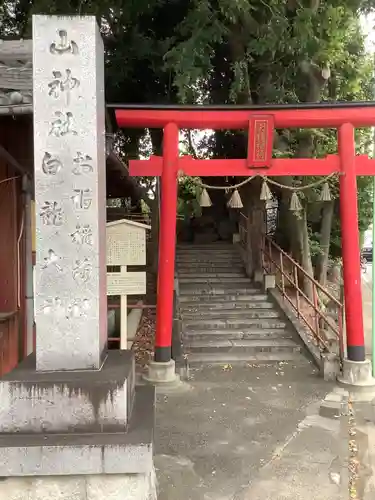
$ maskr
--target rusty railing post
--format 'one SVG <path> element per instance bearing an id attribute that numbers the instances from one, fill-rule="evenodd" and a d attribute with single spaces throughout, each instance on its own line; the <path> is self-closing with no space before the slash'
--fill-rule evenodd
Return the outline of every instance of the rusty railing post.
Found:
<path id="1" fill-rule="evenodd" d="M 315 323 L 316 337 L 318 338 L 320 337 L 319 333 L 320 333 L 319 321 L 320 317 L 318 311 L 318 297 L 317 292 L 316 285 L 313 281 L 312 283 L 313 287 L 313 299 L 315 314 Z"/>
<path id="2" fill-rule="evenodd" d="M 280 253 L 280 265 L 281 279 L 281 283 L 283 298 L 285 298 L 285 283 L 284 270 L 283 259 L 283 255 L 284 254 Z"/>
<path id="3" fill-rule="evenodd" d="M 297 317 L 300 318 L 300 297 L 299 292 L 298 275 L 298 271 L 296 266 L 294 264 L 293 268 L 294 278 L 294 283 L 296 291 L 296 303 L 297 313 Z"/>

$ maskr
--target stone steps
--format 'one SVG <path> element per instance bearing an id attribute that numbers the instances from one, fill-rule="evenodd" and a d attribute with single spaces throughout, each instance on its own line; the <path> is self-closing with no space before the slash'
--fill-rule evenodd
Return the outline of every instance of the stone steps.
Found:
<path id="1" fill-rule="evenodd" d="M 182 320 L 182 339 L 185 353 L 190 365 L 210 364 L 263 363 L 296 360 L 303 358 L 301 354 L 302 348 L 289 329 L 289 324 L 280 311 L 264 292 L 246 276 L 244 265 L 236 247 L 232 245 L 216 243 L 208 245 L 186 245 L 177 249 L 176 268 L 179 284 L 179 298 L 180 316 Z"/>
<path id="2" fill-rule="evenodd" d="M 267 300 L 267 295 L 259 293 L 259 290 L 255 289 L 249 293 L 239 294 L 229 294 L 227 293 L 215 295 L 211 294 L 211 295 L 206 294 L 204 295 L 190 295 L 188 292 L 186 295 L 182 294 L 179 297 L 179 301 L 182 307 L 183 307 L 199 303 L 203 306 L 203 305 L 208 304 L 213 305 L 218 303 L 221 304 L 225 301 L 228 303 L 233 303 L 239 305 L 243 303 L 252 303 Z"/>
<path id="3" fill-rule="evenodd" d="M 269 301 L 263 300 L 263 297 L 259 300 L 254 300 L 256 296 L 251 297 L 251 301 L 247 300 L 238 302 L 221 300 L 205 302 L 196 302 L 182 303 L 180 307 L 182 314 L 198 313 L 220 310 L 221 312 L 225 311 L 230 313 L 237 310 L 242 313 L 246 313 L 247 310 L 252 309 L 273 309 L 274 305 Z"/>
<path id="4" fill-rule="evenodd" d="M 209 263 L 203 264 L 189 263 L 185 265 L 179 265 L 177 272 L 178 276 L 181 276 L 185 274 L 195 273 L 198 274 L 223 274 L 221 273 L 228 274 L 228 264 L 226 263 L 221 264 Z M 240 273 L 243 277 L 245 268 L 243 264 L 239 264 L 230 266 L 230 273 Z"/>
<path id="5" fill-rule="evenodd" d="M 193 275 L 192 277 L 179 277 L 179 281 L 181 285 L 188 284 L 203 284 L 212 285 L 216 284 L 231 283 L 238 286 L 238 284 L 249 284 L 249 279 L 245 276 L 238 276 L 234 275 L 234 276 L 205 277 L 201 277 L 197 275 Z"/>
<path id="6" fill-rule="evenodd" d="M 225 352 L 195 353 L 187 354 L 187 360 L 190 366 L 213 365 L 220 365 L 229 364 L 233 365 L 256 364 L 266 364 L 284 362 L 286 361 L 300 364 L 304 357 L 299 353 L 289 351 L 287 352 L 260 352 L 255 354 L 251 354 L 246 352 L 236 353 Z"/>
<path id="7" fill-rule="evenodd" d="M 245 278 L 248 283 L 248 278 L 244 277 L 244 273 L 243 270 L 236 270 L 228 272 L 211 272 L 201 271 L 193 270 L 188 271 L 178 272 L 178 278 L 180 283 L 192 281 L 199 282 L 204 282 L 206 281 L 211 282 L 214 280 L 223 280 L 223 281 L 236 278 L 241 279 Z M 196 281 L 198 280 L 205 280 L 203 281 Z"/>
<path id="8" fill-rule="evenodd" d="M 291 339 L 295 336 L 286 329 L 269 329 L 265 328 L 259 329 L 251 328 L 253 329 L 243 329 L 229 330 L 225 329 L 207 330 L 187 330 L 183 332 L 184 345 L 189 345 L 191 340 L 197 339 L 209 341 L 226 339 L 230 340 L 251 339 L 255 340 L 274 339 Z"/>
<path id="9" fill-rule="evenodd" d="M 191 340 L 187 347 L 189 353 L 218 353 L 216 352 L 225 353 L 250 353 L 253 355 L 263 352 L 270 352 L 279 353 L 287 351 L 298 352 L 302 351 L 302 346 L 296 344 L 293 340 L 280 338 L 282 339 L 260 339 L 218 340 L 214 340 L 208 341 L 204 339 Z"/>
<path id="10" fill-rule="evenodd" d="M 188 284 L 183 284 L 180 288 L 180 295 L 189 295 L 191 296 L 199 294 L 204 295 L 210 295 L 219 296 L 226 295 L 229 293 L 235 296 L 242 295 L 256 294 L 259 293 L 259 290 L 251 286 L 250 282 L 248 287 L 243 285 L 231 282 L 223 284 L 213 284 L 213 285 L 201 283 L 195 284 L 194 283 Z"/>
<path id="11" fill-rule="evenodd" d="M 182 254 L 176 253 L 176 262 L 180 264 L 188 263 L 189 262 L 193 262 L 197 265 L 203 265 L 206 263 L 211 264 L 209 263 L 225 264 L 229 262 L 237 263 L 239 266 L 243 263 L 242 259 L 238 253 L 232 253 L 224 252 L 213 254 L 203 250 L 194 254 Z"/>
<path id="12" fill-rule="evenodd" d="M 230 255 L 236 257 L 240 256 L 237 248 L 232 246 L 231 248 L 227 247 L 221 247 L 219 250 L 213 251 L 203 245 L 202 247 L 198 248 L 194 250 L 190 249 L 177 250 L 176 257 L 187 256 L 198 256 L 205 255 L 215 257 L 222 255 Z"/>
<path id="13" fill-rule="evenodd" d="M 177 258 L 175 261 L 178 269 L 181 266 L 189 266 L 193 258 L 196 267 L 215 266 L 230 268 L 235 266 L 239 267 L 243 265 L 243 263 L 240 258 L 238 258 L 227 256 L 223 256 L 219 258 L 214 258 L 210 257 L 206 258 L 202 256 L 196 257 Z"/>
<path id="14" fill-rule="evenodd" d="M 287 322 L 278 318 L 279 313 L 275 310 L 276 318 L 263 318 L 259 317 L 247 318 L 229 318 L 221 319 L 223 318 L 195 319 L 188 319 L 183 321 L 183 323 L 187 329 L 194 330 L 200 330 L 204 329 L 208 330 L 221 329 L 244 329 L 253 328 L 260 329 L 264 328 L 269 329 L 282 329 L 287 327 Z"/>
<path id="15" fill-rule="evenodd" d="M 282 317 L 278 311 L 271 307 L 271 308 L 238 309 L 234 308 L 209 310 L 205 309 L 199 309 L 191 311 L 181 310 L 182 320 L 190 321 L 196 318 L 197 320 L 204 319 L 211 321 L 226 319 L 229 320 L 238 320 L 245 321 L 253 319 L 271 320 Z"/>

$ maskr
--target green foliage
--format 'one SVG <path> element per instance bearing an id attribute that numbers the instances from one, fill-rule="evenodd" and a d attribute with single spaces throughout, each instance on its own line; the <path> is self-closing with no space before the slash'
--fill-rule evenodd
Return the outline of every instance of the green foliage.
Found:
<path id="1" fill-rule="evenodd" d="M 198 201 L 200 194 L 200 189 L 195 182 L 200 179 L 183 176 L 179 178 L 178 193 L 178 214 L 188 219 L 190 216 L 194 216 L 198 217 L 201 213 L 201 208 Z"/>
<path id="2" fill-rule="evenodd" d="M 197 198 L 197 186 L 196 182 L 200 179 L 192 178 L 187 176 L 183 176 L 179 178 L 179 183 L 178 196 L 181 198 L 186 201 L 192 200 Z"/>
<path id="3" fill-rule="evenodd" d="M 28 37 L 31 33 L 31 15 L 35 13 L 62 14 L 92 14 L 97 17 L 105 44 L 106 78 L 106 97 L 108 102 L 147 103 L 201 103 L 224 104 L 228 103 L 251 104 L 311 102 L 323 100 L 337 101 L 372 100 L 374 82 L 372 75 L 373 61 L 366 55 L 359 19 L 360 14 L 374 8 L 375 0 L 195 0 L 7 0 L 0 5 L 0 37 Z M 330 130 L 281 131 L 275 144 L 275 157 L 310 156 L 322 157 L 337 152 L 336 133 Z M 219 131 L 195 140 L 195 148 L 184 138 L 184 149 L 189 153 L 204 157 L 243 157 L 246 153 L 246 135 L 231 131 Z M 160 151 L 160 136 L 154 133 L 146 140 L 145 131 L 128 131 L 117 134 L 117 148 L 125 159 Z M 371 180 L 362 177 L 358 183 L 360 229 L 366 228 L 371 214 Z M 197 189 L 186 177 L 178 185 L 182 211 L 196 201 Z M 368 130 L 356 131 L 358 153 L 368 153 L 371 136 Z M 311 189 L 305 196 L 310 227 L 317 211 L 311 209 L 318 197 L 319 189 Z M 338 215 L 333 230 L 334 253 L 340 250 Z M 155 191 L 155 179 L 142 178 L 139 183 L 151 193 Z M 339 192 L 337 181 L 331 181 L 331 191 L 336 198 Z M 319 232 L 310 230 L 313 246 Z M 315 180 L 295 178 L 295 183 Z"/>
<path id="4" fill-rule="evenodd" d="M 218 104 L 229 103 L 289 103 L 325 100 L 336 101 L 373 100 L 373 59 L 365 53 L 363 36 L 359 19 L 359 13 L 374 7 L 373 2 L 353 1 L 339 2 L 335 0 L 303 2 L 272 0 L 268 2 L 261 1 L 194 0 L 186 17 L 176 31 L 178 35 L 165 58 L 166 66 L 172 70 L 179 98 L 183 102 L 196 102 L 204 96 L 207 102 Z M 300 156 L 322 157 L 337 153 L 337 141 L 336 132 L 332 130 L 320 130 L 304 131 L 283 131 L 275 145 L 275 156 L 281 157 Z M 210 146 L 215 156 L 228 157 L 238 157 L 246 154 L 246 146 L 243 135 L 230 132 L 217 132 Z M 371 215 L 371 179 L 359 178 L 358 184 L 359 229 L 367 228 Z M 314 188 L 304 194 L 309 226 L 316 225 L 316 206 L 321 188 Z M 356 134 L 357 153 L 368 154 L 371 142 L 371 130 L 358 130 Z M 332 251 L 335 255 L 341 251 L 339 216 L 334 218 Z M 310 231 L 311 248 L 314 255 L 318 250 L 319 230 Z M 331 192 L 336 201 L 337 216 L 339 189 L 337 179 L 330 181 Z M 315 182 L 316 178 L 310 177 L 303 179 L 294 179 L 294 184 Z"/>

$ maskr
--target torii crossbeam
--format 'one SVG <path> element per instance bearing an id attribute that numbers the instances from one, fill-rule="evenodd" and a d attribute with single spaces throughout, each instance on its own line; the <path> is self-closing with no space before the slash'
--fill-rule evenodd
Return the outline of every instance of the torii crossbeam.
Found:
<path id="1" fill-rule="evenodd" d="M 365 156 L 359 156 L 355 154 L 354 128 L 375 126 L 375 102 L 353 103 L 271 106 L 260 108 L 253 106 L 244 107 L 226 106 L 216 107 L 126 106 L 114 105 L 118 126 L 123 127 L 164 128 L 163 157 L 152 156 L 149 160 L 131 160 L 129 169 L 131 176 L 161 176 L 161 207 L 158 284 L 157 325 L 154 358 L 156 362 L 168 362 L 171 358 L 174 271 L 176 238 L 177 181 L 179 171 L 191 176 L 249 176 L 257 174 L 272 176 L 324 176 L 335 173 L 340 174 L 340 211 L 342 231 L 342 248 L 348 361 L 363 362 L 365 357 L 362 303 L 357 198 L 357 175 L 375 176 L 375 161 Z M 233 159 L 197 160 L 187 156 L 179 157 L 179 130 L 186 129 L 244 129 L 248 131 L 248 154 L 246 159 Z M 338 155 L 332 155 L 322 159 L 272 159 L 273 130 L 287 128 L 332 128 L 338 130 Z"/>

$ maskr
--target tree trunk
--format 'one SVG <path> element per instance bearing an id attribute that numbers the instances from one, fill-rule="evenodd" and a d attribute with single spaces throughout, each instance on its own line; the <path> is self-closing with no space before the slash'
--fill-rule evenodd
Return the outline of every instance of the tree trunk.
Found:
<path id="1" fill-rule="evenodd" d="M 278 200 L 278 209 L 277 224 L 274 239 L 275 241 L 285 252 L 290 253 L 291 251 L 291 243 L 292 241 L 290 227 L 289 201 L 287 198 L 286 193 L 282 192 Z"/>
<path id="2" fill-rule="evenodd" d="M 298 226 L 299 230 L 298 232 L 300 240 L 301 258 L 301 264 L 303 268 L 308 275 L 313 278 L 314 274 L 312 262 L 311 257 L 309 236 L 308 231 L 306 209 L 305 208 L 300 216 L 301 217 L 298 221 Z M 311 280 L 304 276 L 303 283 L 303 288 L 304 292 L 311 301 L 313 301 L 313 286 Z"/>
<path id="3" fill-rule="evenodd" d="M 301 239 L 295 229 L 298 224 L 298 220 L 296 220 L 296 215 L 290 211 L 290 202 L 291 194 L 288 189 L 282 189 L 279 207 L 279 218 L 277 231 L 285 246 L 280 245 L 286 252 L 290 253 L 297 262 L 301 262 L 301 254 L 302 250 L 301 245 Z M 283 185 L 292 187 L 293 183 L 293 177 L 281 177 L 280 180 Z"/>
<path id="4" fill-rule="evenodd" d="M 322 213 L 322 217 L 320 233 L 320 243 L 321 253 L 318 258 L 317 262 L 316 275 L 317 279 L 321 285 L 325 286 L 327 278 L 328 265 L 329 259 L 329 255 L 331 232 L 334 209 L 334 201 L 331 201 L 324 204 Z"/>

